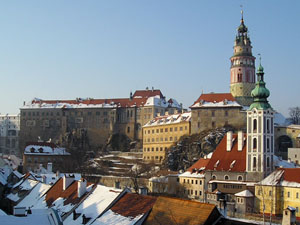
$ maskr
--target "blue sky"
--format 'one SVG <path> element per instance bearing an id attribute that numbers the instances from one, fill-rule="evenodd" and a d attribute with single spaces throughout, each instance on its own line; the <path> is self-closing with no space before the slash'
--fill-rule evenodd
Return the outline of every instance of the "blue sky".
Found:
<path id="1" fill-rule="evenodd" d="M 300 1 L 259 0 L 245 1 L 229 0 L 209 1 L 191 0 L 187 1 L 177 0 L 140 0 L 132 1 L 116 0 L 102 1 L 64 0 L 42 1 L 0 1 L 0 70 L 1 82 L 0 113 L 17 113 L 25 100 L 29 101 L 35 97 L 46 99 L 74 99 L 78 97 L 108 98 L 117 97 L 129 97 L 130 91 L 152 87 L 161 89 L 164 95 L 175 98 L 186 107 L 190 106 L 202 92 L 229 92 L 230 78 L 230 58 L 233 52 L 233 43 L 240 20 L 240 5 L 243 4 L 245 24 L 249 27 L 254 56 L 261 52 L 267 86 L 271 93 L 269 100 L 274 109 L 287 115 L 289 107 L 300 106 L 300 76 L 299 71 L 300 33 L 299 29 L 300 15 Z"/>

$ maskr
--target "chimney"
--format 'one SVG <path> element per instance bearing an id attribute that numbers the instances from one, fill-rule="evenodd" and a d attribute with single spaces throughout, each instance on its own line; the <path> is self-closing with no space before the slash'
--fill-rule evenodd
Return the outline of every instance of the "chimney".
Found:
<path id="1" fill-rule="evenodd" d="M 233 132 L 232 131 L 228 131 L 227 134 L 227 149 L 226 147 L 227 151 L 231 151 L 232 146 L 232 142 Z"/>
<path id="2" fill-rule="evenodd" d="M 46 183 L 46 176 L 44 176 L 46 175 L 42 176 L 42 183 Z"/>
<path id="3" fill-rule="evenodd" d="M 48 173 L 52 173 L 52 163 L 50 162 L 48 162 L 47 167 L 47 171 Z"/>
<path id="4" fill-rule="evenodd" d="M 71 174 L 65 174 L 63 177 L 63 190 L 66 190 L 75 179 L 75 175 Z"/>
<path id="5" fill-rule="evenodd" d="M 77 184 L 78 184 L 77 193 L 78 191 L 78 198 L 80 198 L 86 193 L 86 189 L 87 183 L 86 179 L 81 178 L 83 179 L 79 180 Z"/>
<path id="6" fill-rule="evenodd" d="M 238 131 L 238 151 L 242 151 L 244 143 L 244 137 L 242 136 L 244 136 L 242 131 Z"/>

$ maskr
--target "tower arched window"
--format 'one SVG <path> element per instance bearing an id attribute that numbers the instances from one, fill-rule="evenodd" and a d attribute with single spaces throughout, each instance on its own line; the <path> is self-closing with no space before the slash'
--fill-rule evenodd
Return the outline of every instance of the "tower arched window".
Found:
<path id="1" fill-rule="evenodd" d="M 270 121 L 271 120 L 267 119 L 267 133 L 270 133 Z"/>
<path id="2" fill-rule="evenodd" d="M 267 157 L 267 167 L 270 167 L 270 159 L 271 158 Z"/>
<path id="3" fill-rule="evenodd" d="M 257 119 L 254 119 L 253 122 L 253 131 L 256 132 L 257 130 Z"/>
<path id="4" fill-rule="evenodd" d="M 255 149 L 257 149 L 257 139 L 255 137 L 253 140 L 253 149 L 257 150 Z"/>
<path id="5" fill-rule="evenodd" d="M 242 74 L 240 72 L 238 75 L 238 82 L 242 82 Z"/>
<path id="6" fill-rule="evenodd" d="M 253 157 L 253 168 L 255 171 L 257 166 L 256 157 Z"/>

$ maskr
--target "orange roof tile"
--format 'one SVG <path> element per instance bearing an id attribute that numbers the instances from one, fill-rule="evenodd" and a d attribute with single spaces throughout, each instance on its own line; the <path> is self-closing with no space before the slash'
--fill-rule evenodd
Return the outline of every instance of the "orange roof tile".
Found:
<path id="1" fill-rule="evenodd" d="M 206 167 L 206 170 L 226 171 L 239 172 L 244 172 L 246 169 L 246 135 L 244 135 L 244 143 L 242 151 L 238 151 L 238 147 L 237 134 L 233 134 L 233 139 L 235 139 L 233 143 L 231 151 L 227 151 L 226 149 L 227 145 L 227 135 L 224 136 L 222 140 L 217 147 L 214 152 Z"/>
<path id="2" fill-rule="evenodd" d="M 111 210 L 116 213 L 126 217 L 135 217 L 139 215 L 147 213 L 153 206 L 156 200 L 156 197 L 141 195 L 129 193 L 126 193 L 124 196 L 111 207 Z"/>
<path id="3" fill-rule="evenodd" d="M 232 95 L 231 93 L 210 93 L 208 94 L 201 94 L 201 96 L 195 101 L 193 105 L 200 102 L 201 100 L 207 102 L 221 102 L 225 100 L 232 101 L 236 101 L 236 100 Z"/>
<path id="4" fill-rule="evenodd" d="M 279 168 L 279 170 L 283 170 L 284 171 L 283 176 L 283 180 L 290 182 L 295 182 L 300 183 L 300 175 L 299 177 L 300 172 L 300 168 Z"/>
<path id="5" fill-rule="evenodd" d="M 206 158 L 200 158 L 199 160 L 186 170 L 188 171 L 192 173 L 193 173 L 195 169 L 199 170 L 201 168 L 206 168 L 207 164 L 208 164 L 210 159 L 208 158 L 204 159 Z"/>
<path id="6" fill-rule="evenodd" d="M 184 225 L 188 224 L 191 225 L 212 224 L 221 216 L 217 209 L 215 205 L 212 204 L 202 203 L 194 201 L 184 200 L 175 198 L 163 197 L 158 197 L 148 217 L 144 223 L 146 225 L 158 225 L 163 224 L 176 225 Z"/>

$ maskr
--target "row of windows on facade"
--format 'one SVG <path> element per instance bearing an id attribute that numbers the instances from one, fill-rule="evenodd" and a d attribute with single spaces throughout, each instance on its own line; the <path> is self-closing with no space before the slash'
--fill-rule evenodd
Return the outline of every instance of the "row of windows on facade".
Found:
<path id="1" fill-rule="evenodd" d="M 144 156 L 143 159 L 146 160 L 157 160 L 162 161 L 164 157 L 162 156 Z"/>
<path id="2" fill-rule="evenodd" d="M 2 117 L 2 120 L 11 120 L 11 119 L 15 120 L 17 118 L 15 117 Z"/>
<path id="3" fill-rule="evenodd" d="M 151 150 L 153 153 L 155 149 L 157 153 L 159 150 L 162 151 L 163 151 L 163 147 L 158 148 L 160 147 L 153 148 L 155 147 L 152 147 Z M 144 152 L 150 152 L 150 148 L 148 147 L 149 148 L 144 148 Z M 165 147 L 165 151 L 167 151 L 167 147 Z"/>
<path id="4" fill-rule="evenodd" d="M 14 139 L 10 140 L 11 139 L 6 139 L 5 146 L 8 148 L 13 148 L 17 147 L 18 142 Z"/>
<path id="5" fill-rule="evenodd" d="M 229 113 L 226 109 L 225 111 L 221 110 L 223 111 L 219 111 L 218 115 L 219 114 L 218 116 L 222 116 L 220 114 L 224 112 L 224 116 L 226 117 L 230 114 Z M 216 115 L 216 111 L 214 110 L 210 110 L 212 118 L 213 117 L 217 116 Z M 198 117 L 200 117 L 201 113 L 201 111 L 198 111 Z M 205 113 L 207 116 L 208 111 L 206 111 Z"/>
<path id="6" fill-rule="evenodd" d="M 196 184 L 197 185 L 199 183 L 199 185 L 202 185 L 202 180 L 199 180 L 199 182 L 198 181 L 197 179 L 193 180 L 194 179 L 183 179 L 183 183 L 192 184 Z"/>
<path id="7" fill-rule="evenodd" d="M 157 139 L 153 138 L 152 139 L 148 138 L 146 139 L 145 137 L 144 142 L 146 143 L 152 143 L 150 142 L 154 143 L 154 142 L 156 143 L 161 142 L 165 142 L 163 141 L 168 142 L 168 141 L 172 142 L 173 140 L 176 141 L 178 140 L 178 138 L 176 135 L 174 138 L 172 137 L 167 138 L 169 137 L 162 138 L 164 137 L 156 138 Z"/>
<path id="8" fill-rule="evenodd" d="M 171 127 L 170 129 L 168 128 L 152 129 L 152 130 L 149 129 L 144 131 L 146 132 L 143 133 L 148 134 L 153 133 L 151 134 L 158 133 L 171 132 L 175 131 L 174 132 L 178 131 L 178 127 L 174 127 L 174 129 Z M 183 131 L 183 129 L 184 127 L 184 130 L 187 130 L 187 126 L 185 126 L 185 127 L 181 126 L 179 127 L 179 131 Z"/>
<path id="9" fill-rule="evenodd" d="M 239 175 L 238 177 L 237 175 L 237 180 L 239 181 L 243 181 L 243 176 Z M 224 180 L 229 180 L 230 176 L 229 178 L 229 175 L 225 175 L 224 178 Z M 212 180 L 216 180 L 217 179 L 216 175 L 213 175 L 212 178 Z"/>
<path id="10" fill-rule="evenodd" d="M 63 157 L 37 157 L 31 158 L 33 157 L 27 157 L 27 163 L 40 163 L 38 162 L 42 163 L 45 162 L 43 163 L 50 162 L 63 162 L 64 158 L 63 160 Z"/>
<path id="11" fill-rule="evenodd" d="M 42 127 L 49 127 L 50 125 L 53 126 L 60 126 L 61 124 L 61 120 L 57 119 L 55 120 L 41 120 L 40 125 Z M 34 120 L 26 120 L 26 126 L 31 127 L 36 125 L 36 121 Z M 106 124 L 110 122 L 109 119 L 105 118 L 103 120 L 98 119 L 98 121 L 96 118 L 96 124 L 102 123 Z M 75 118 L 75 120 L 74 122 L 79 124 L 84 122 L 83 118 L 79 117 L 80 118 Z M 95 121 L 91 120 L 87 120 L 87 122 L 89 122 L 91 123 Z M 37 121 L 39 121 L 38 119 Z"/>
<path id="12" fill-rule="evenodd" d="M 264 124 L 264 130 L 268 133 L 273 133 L 273 126 L 271 126 L 271 124 L 273 120 L 271 119 L 267 119 L 265 123 Z M 253 132 L 255 133 L 259 132 L 259 133 L 261 132 L 261 128 L 260 123 L 258 125 L 257 119 L 253 119 Z M 249 125 L 249 132 L 251 132 L 251 128 Z"/>
<path id="13" fill-rule="evenodd" d="M 258 196 L 262 195 L 262 190 L 260 189 L 258 189 L 257 194 Z M 290 192 L 288 190 L 287 194 L 287 198 L 292 198 L 292 196 Z M 295 198 L 298 199 L 299 199 L 299 192 L 296 192 L 295 194 Z M 272 197 L 272 191 L 270 190 L 268 194 L 269 197 Z M 284 191 L 281 191 L 281 197 L 284 197 Z M 276 195 L 276 192 L 275 193 Z M 265 193 L 264 194 L 265 196 Z"/>
<path id="14" fill-rule="evenodd" d="M 254 138 L 253 139 L 252 144 L 252 148 L 251 147 L 249 142 L 249 147 L 248 151 L 251 152 L 251 149 L 253 149 L 253 150 L 255 153 L 258 149 L 260 152 L 260 145 L 257 144 L 257 142 L 258 142 L 256 137 Z M 273 152 L 273 146 L 271 144 L 271 139 L 267 137 L 265 140 L 265 150 L 266 148 L 267 152 L 271 152 L 269 151 Z M 259 142 L 260 144 L 260 141 Z"/>
<path id="15" fill-rule="evenodd" d="M 66 114 L 66 112 L 55 112 L 57 113 L 51 112 L 41 112 L 41 113 L 37 111 L 38 112 L 24 112 L 23 111 L 22 116 L 40 116 L 65 116 Z M 76 116 L 78 115 L 83 116 L 84 113 L 82 112 L 76 112 L 78 111 L 72 112 L 71 111 L 67 114 Z M 96 110 L 95 115 L 99 116 L 101 115 L 101 112 Z M 92 116 L 94 113 L 90 111 L 86 113 L 88 114 L 86 115 Z M 107 116 L 109 112 L 105 111 L 102 114 L 103 116 Z M 131 112 L 132 114 L 132 111 Z"/>
<path id="16" fill-rule="evenodd" d="M 216 128 L 216 122 L 212 121 L 214 122 L 211 122 L 211 126 L 212 128 Z M 224 124 L 224 126 L 228 126 L 229 122 L 228 124 L 228 121 L 225 121 Z M 201 126 L 201 122 L 197 122 L 199 123 L 197 124 L 199 129 Z"/>
<path id="17" fill-rule="evenodd" d="M 197 195 L 202 196 L 202 191 L 195 190 L 191 189 L 187 189 L 186 191 L 184 188 L 184 194 L 197 196 L 199 196 Z"/>
<path id="18" fill-rule="evenodd" d="M 255 171 L 261 171 L 262 168 L 260 168 L 261 166 L 260 167 L 261 160 L 259 156 L 258 161 L 257 163 L 257 158 L 254 156 L 253 155 L 252 162 L 252 170 Z M 270 161 L 270 157 L 268 157 L 264 158 L 265 162 L 264 163 L 264 167 L 267 167 L 265 168 L 270 169 L 273 164 L 273 159 L 272 157 Z M 249 171 L 251 165 L 249 163 L 248 167 Z M 251 159 L 251 157 L 252 156 L 248 155 L 248 158 Z"/>

